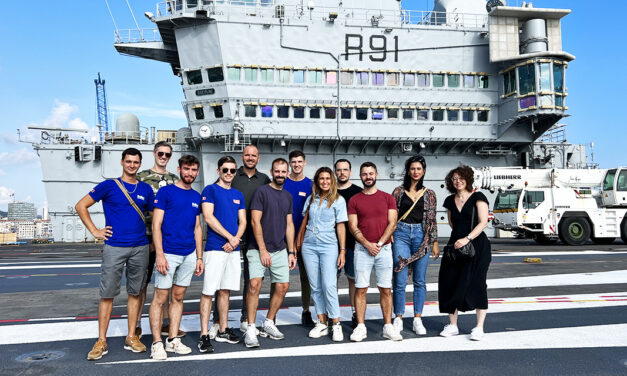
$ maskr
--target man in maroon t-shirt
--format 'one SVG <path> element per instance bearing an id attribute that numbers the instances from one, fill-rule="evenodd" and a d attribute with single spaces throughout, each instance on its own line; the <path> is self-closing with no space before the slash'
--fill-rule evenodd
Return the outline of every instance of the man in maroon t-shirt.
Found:
<path id="1" fill-rule="evenodd" d="M 376 166 L 371 162 L 364 162 L 360 168 L 360 175 L 364 188 L 362 192 L 353 196 L 348 205 L 349 228 L 356 240 L 354 255 L 355 283 L 356 290 L 355 302 L 358 325 L 354 330 L 350 337 L 352 341 L 360 341 L 367 337 L 367 330 L 365 325 L 366 295 L 370 282 L 371 272 L 374 266 L 377 283 L 380 293 L 380 303 L 384 320 L 383 337 L 393 340 L 402 340 L 402 336 L 394 327 L 391 322 L 392 310 L 392 297 L 391 292 L 393 268 L 393 261 L 390 240 L 397 224 L 397 209 L 394 197 L 376 188 L 376 180 L 378 176 Z"/>

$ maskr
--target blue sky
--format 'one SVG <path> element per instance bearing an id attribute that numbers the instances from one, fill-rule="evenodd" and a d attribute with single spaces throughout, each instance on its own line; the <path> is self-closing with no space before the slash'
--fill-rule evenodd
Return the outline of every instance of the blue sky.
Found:
<path id="1" fill-rule="evenodd" d="M 114 26 L 103 0 L 75 1 L 54 1 L 34 0 L 26 7 L 22 1 L 3 1 L 3 21 L 0 25 L 0 33 L 3 37 L 0 52 L 0 210 L 6 210 L 11 192 L 19 200 L 32 201 L 40 208 L 46 200 L 38 158 L 29 143 L 17 143 L 16 130 L 31 125 L 44 125 L 66 127 L 92 127 L 95 123 L 95 89 L 93 81 L 99 71 L 105 80 L 112 118 L 121 113 L 130 111 L 138 115 L 142 126 L 155 126 L 159 129 L 177 129 L 187 125 L 180 105 L 184 99 L 179 82 L 167 64 L 119 55 L 113 47 Z M 595 161 L 605 168 L 627 163 L 627 150 L 622 116 L 625 96 L 619 89 L 627 87 L 627 77 L 622 66 L 627 59 L 627 40 L 624 29 L 624 16 L 627 12 L 627 2 L 620 1 L 594 7 L 595 2 L 580 0 L 539 0 L 533 2 L 535 7 L 568 8 L 574 11 L 563 20 L 563 48 L 577 57 L 567 70 L 569 118 L 562 122 L 568 123 L 567 136 L 569 142 L 587 144 L 593 140 Z M 135 28 L 124 0 L 108 0 L 119 29 Z M 148 28 L 154 26 L 142 15 L 146 11 L 155 12 L 156 0 L 129 0 L 141 27 Z M 430 10 L 433 0 L 402 0 L 405 9 Z M 523 1 L 510 0 L 508 5 L 517 5 Z"/>

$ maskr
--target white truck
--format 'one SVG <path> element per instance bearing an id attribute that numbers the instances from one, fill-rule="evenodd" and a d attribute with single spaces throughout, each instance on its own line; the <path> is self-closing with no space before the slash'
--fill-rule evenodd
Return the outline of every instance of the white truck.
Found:
<path id="1" fill-rule="evenodd" d="M 618 236 L 627 244 L 627 167 L 622 167 L 611 169 L 535 169 L 485 167 L 475 170 L 475 187 L 498 192 L 493 208 L 495 228 L 521 233 L 534 239 L 540 244 L 551 244 L 559 239 L 564 243 L 570 245 L 581 245 L 590 239 L 597 244 L 611 244 Z"/>

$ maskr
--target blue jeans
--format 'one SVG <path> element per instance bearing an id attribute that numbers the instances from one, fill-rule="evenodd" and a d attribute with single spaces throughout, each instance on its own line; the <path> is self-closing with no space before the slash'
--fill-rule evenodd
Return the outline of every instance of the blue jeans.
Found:
<path id="1" fill-rule="evenodd" d="M 405 294 L 408 276 L 408 269 L 412 268 L 414 290 L 413 291 L 413 305 L 415 314 L 422 314 L 426 296 L 426 272 L 428 264 L 430 251 L 421 258 L 417 260 L 399 272 L 394 272 L 393 285 L 393 303 L 395 315 L 404 315 L 405 309 Z M 407 258 L 411 256 L 412 252 L 417 250 L 424 238 L 422 224 L 408 224 L 403 222 L 399 222 L 394 233 L 394 242 L 392 248 L 395 269 L 398 265 L 398 257 Z"/>
<path id="2" fill-rule="evenodd" d="M 338 250 L 337 243 L 328 244 L 320 243 L 310 243 L 304 242 L 302 249 L 302 255 L 311 288 L 311 296 L 314 302 L 317 314 L 328 314 L 328 318 L 335 319 L 340 317 L 340 312 L 337 288 L 337 268 Z"/>

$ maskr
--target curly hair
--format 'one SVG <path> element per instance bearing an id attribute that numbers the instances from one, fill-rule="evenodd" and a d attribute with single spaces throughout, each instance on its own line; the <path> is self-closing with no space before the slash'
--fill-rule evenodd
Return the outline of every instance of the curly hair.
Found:
<path id="1" fill-rule="evenodd" d="M 448 191 L 452 193 L 458 192 L 453 183 L 452 179 L 454 174 L 460 175 L 460 178 L 464 179 L 466 183 L 466 190 L 471 193 L 473 189 L 474 177 L 474 172 L 472 168 L 466 165 L 462 165 L 449 171 L 445 179 L 446 187 Z"/>

